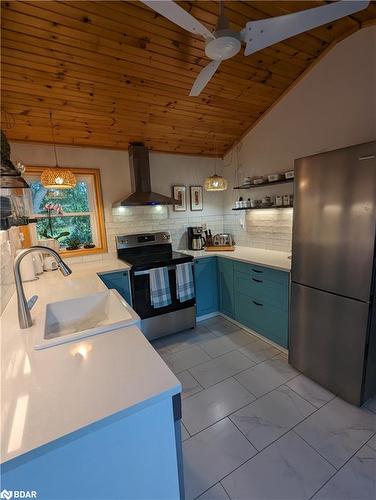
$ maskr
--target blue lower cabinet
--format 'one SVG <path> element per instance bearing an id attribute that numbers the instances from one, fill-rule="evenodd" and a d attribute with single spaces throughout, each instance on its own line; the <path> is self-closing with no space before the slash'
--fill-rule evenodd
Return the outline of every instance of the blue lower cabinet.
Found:
<path id="1" fill-rule="evenodd" d="M 275 343 L 285 348 L 288 348 L 288 311 L 272 305 L 255 297 L 236 292 L 235 295 L 235 316 L 236 320 L 258 333 L 259 333 Z"/>
<path id="2" fill-rule="evenodd" d="M 130 288 L 129 271 L 122 271 L 120 272 L 114 272 L 99 274 L 99 276 L 106 286 L 110 289 L 116 289 L 120 294 L 128 303 L 128 304 L 132 305 L 131 289 Z"/>
<path id="3" fill-rule="evenodd" d="M 218 280 L 217 257 L 207 257 L 194 260 L 194 270 L 196 294 L 196 311 L 197 317 L 202 316 L 219 311 L 218 298 Z"/>
<path id="4" fill-rule="evenodd" d="M 235 262 L 234 268 L 235 319 L 249 328 L 262 335 L 279 345 L 286 348 L 288 347 L 288 319 L 289 273 L 260 266 L 239 262 Z"/>
<path id="5" fill-rule="evenodd" d="M 219 303 L 220 311 L 224 314 L 234 319 L 234 261 L 230 259 L 226 258 L 218 257 L 218 264 L 219 286 Z"/>
<path id="6" fill-rule="evenodd" d="M 147 499 L 160 500 L 181 498 L 179 488 L 179 468 L 178 455 L 180 444 L 177 440 L 173 409 L 171 398 L 166 398 L 144 407 L 119 412 L 2 464 L 1 479 L 1 488 L 5 490 L 15 490 L 36 491 L 35 497 L 39 500 L 92 500 L 124 500 Z"/>

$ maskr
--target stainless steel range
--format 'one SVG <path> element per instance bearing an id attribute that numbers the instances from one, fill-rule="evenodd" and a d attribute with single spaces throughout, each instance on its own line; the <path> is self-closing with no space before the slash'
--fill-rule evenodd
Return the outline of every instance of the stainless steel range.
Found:
<path id="1" fill-rule="evenodd" d="M 196 323 L 195 298 L 182 303 L 177 299 L 176 288 L 176 278 L 175 273 L 176 265 L 193 261 L 193 257 L 182 253 L 173 251 L 169 232 L 148 232 L 150 233 L 117 235 L 116 243 L 118 258 L 126 262 L 131 266 L 130 273 L 133 307 L 141 319 L 141 329 L 146 337 L 151 340 L 194 327 Z M 167 306 L 155 309 L 151 304 L 150 291 L 150 269 L 167 266 L 172 303 Z"/>

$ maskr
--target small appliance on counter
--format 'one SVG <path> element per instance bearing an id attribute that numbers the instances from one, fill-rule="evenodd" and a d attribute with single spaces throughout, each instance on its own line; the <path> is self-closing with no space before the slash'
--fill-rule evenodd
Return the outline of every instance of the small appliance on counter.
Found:
<path id="1" fill-rule="evenodd" d="M 218 233 L 220 234 L 216 234 L 213 238 L 213 243 L 211 246 L 207 246 L 205 250 L 209 252 L 212 251 L 235 251 L 234 242 L 231 235 L 227 233 Z"/>
<path id="2" fill-rule="evenodd" d="M 47 255 L 44 256 L 43 266 L 43 270 L 46 271 L 54 271 L 58 269 L 58 265 L 54 257 Z"/>
<path id="3" fill-rule="evenodd" d="M 216 234 L 213 239 L 214 246 L 232 246 L 233 243 L 231 235 L 226 233 L 218 233 L 220 234 Z"/>
<path id="4" fill-rule="evenodd" d="M 204 247 L 206 243 L 203 234 L 203 228 L 201 227 L 189 227 L 187 228 L 188 234 L 188 248 L 191 250 L 203 250 Z"/>
<path id="5" fill-rule="evenodd" d="M 20 271 L 21 277 L 23 282 L 27 282 L 34 281 L 39 279 L 36 275 L 35 271 L 34 262 L 34 258 L 32 253 L 28 253 L 30 254 L 25 255 L 20 265 Z M 17 250 L 16 255 L 17 255 L 24 250 L 23 249 L 21 249 Z"/>

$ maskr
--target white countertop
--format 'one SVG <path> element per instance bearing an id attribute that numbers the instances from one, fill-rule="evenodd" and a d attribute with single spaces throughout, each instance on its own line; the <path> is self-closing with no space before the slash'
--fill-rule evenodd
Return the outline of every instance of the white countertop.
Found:
<path id="1" fill-rule="evenodd" d="M 235 246 L 235 251 L 229 251 L 207 252 L 204 250 L 199 251 L 189 250 L 182 250 L 182 252 L 192 255 L 196 258 L 200 258 L 214 256 L 219 256 L 257 265 L 264 266 L 283 271 L 290 272 L 291 268 L 291 261 L 288 257 L 292 254 L 288 252 L 269 250 L 247 247 Z"/>
<path id="2" fill-rule="evenodd" d="M 85 295 L 107 289 L 96 273 L 129 269 L 127 265 L 118 259 L 71 265 L 73 274 L 64 278 L 59 271 L 44 273 L 38 281 L 25 283 L 26 297 L 36 294 L 40 297 L 31 312 L 34 324 L 30 329 L 20 330 L 18 326 L 16 294 L 12 297 L 1 318 L 1 463 L 9 460 L 115 413 L 179 393 L 181 389 L 180 383 L 135 324 L 114 331 L 38 351 L 33 348 L 42 330 L 46 303 Z"/>

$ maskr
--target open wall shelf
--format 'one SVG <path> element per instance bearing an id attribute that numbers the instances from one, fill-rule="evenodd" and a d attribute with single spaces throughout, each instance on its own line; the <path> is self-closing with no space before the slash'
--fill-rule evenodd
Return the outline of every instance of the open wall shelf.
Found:
<path id="1" fill-rule="evenodd" d="M 275 185 L 279 184 L 283 184 L 295 182 L 294 181 L 293 177 L 292 179 L 286 179 L 270 182 L 266 182 L 259 184 L 254 184 L 246 187 L 238 186 L 237 186 L 232 189 L 238 190 L 242 189 L 245 190 L 262 187 Z"/>
<path id="2" fill-rule="evenodd" d="M 293 206 L 289 205 L 291 206 L 278 206 L 260 207 L 252 207 L 236 208 L 232 208 L 233 211 L 252 210 L 258 210 L 277 209 L 286 209 L 293 208 Z"/>

